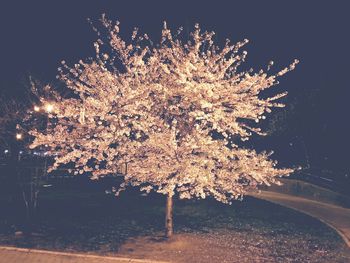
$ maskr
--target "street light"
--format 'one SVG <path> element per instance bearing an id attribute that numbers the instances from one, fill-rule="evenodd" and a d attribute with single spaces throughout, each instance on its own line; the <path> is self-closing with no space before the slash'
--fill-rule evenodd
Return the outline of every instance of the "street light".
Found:
<path id="1" fill-rule="evenodd" d="M 35 112 L 39 112 L 40 111 L 40 107 L 36 105 L 35 104 L 34 109 Z"/>
<path id="2" fill-rule="evenodd" d="M 48 113 L 51 113 L 53 111 L 54 107 L 52 104 L 49 103 L 45 105 L 45 108 Z"/>
<path id="3" fill-rule="evenodd" d="M 16 133 L 16 138 L 17 140 L 21 140 L 23 137 L 24 136 L 20 133 Z"/>

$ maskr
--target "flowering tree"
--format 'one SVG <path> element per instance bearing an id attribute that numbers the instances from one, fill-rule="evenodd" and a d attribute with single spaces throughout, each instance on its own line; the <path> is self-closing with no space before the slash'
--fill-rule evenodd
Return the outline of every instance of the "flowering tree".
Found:
<path id="1" fill-rule="evenodd" d="M 261 92 L 277 84 L 276 78 L 283 75 L 294 68 L 298 61 L 274 75 L 269 75 L 261 71 L 257 73 L 236 71 L 238 67 L 244 60 L 247 53 L 239 51 L 248 40 L 232 45 L 228 40 L 221 50 L 213 41 L 214 32 L 202 32 L 197 24 L 189 42 L 183 43 L 179 36 L 181 27 L 174 36 L 164 23 L 160 44 L 154 45 L 147 35 L 139 36 L 137 29 L 133 33 L 130 45 L 119 36 L 119 23 L 113 23 L 103 16 L 101 20 L 104 29 L 107 33 L 105 37 L 94 27 L 100 37 L 95 44 L 96 57 L 69 67 L 63 62 L 59 77 L 73 93 L 55 105 L 54 112 L 50 117 L 54 118 L 56 124 L 46 133 L 31 131 L 36 138 L 31 147 L 46 145 L 57 155 L 51 170 L 65 164 L 74 163 L 74 168 L 70 171 L 76 174 L 89 173 L 96 179 L 108 174 L 117 173 L 122 165 L 127 164 L 127 171 L 124 175 L 124 181 L 117 193 L 127 185 L 139 186 L 146 192 L 153 190 L 167 195 L 166 224 L 167 236 L 172 236 L 172 196 L 177 192 L 180 198 L 204 198 L 212 196 L 219 201 L 226 203 L 241 197 L 250 189 L 262 184 L 278 183 L 276 177 L 289 174 L 294 170 L 275 168 L 276 162 L 269 159 L 269 154 L 241 148 L 232 138 L 240 138 L 243 142 L 255 133 L 263 135 L 262 131 L 254 125 L 275 107 L 284 107 L 277 100 L 287 94 L 283 93 L 266 99 L 258 97 Z M 212 133 L 219 134 L 219 139 Z"/>

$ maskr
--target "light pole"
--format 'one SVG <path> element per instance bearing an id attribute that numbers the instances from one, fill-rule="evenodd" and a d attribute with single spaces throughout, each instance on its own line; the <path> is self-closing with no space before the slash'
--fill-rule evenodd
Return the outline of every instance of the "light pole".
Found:
<path id="1" fill-rule="evenodd" d="M 19 145 L 23 138 L 23 134 L 19 132 L 17 132 L 15 136 L 15 137 L 17 141 L 17 147 L 15 147 L 17 151 L 16 154 L 17 152 L 17 161 L 19 162 L 21 158 L 21 151 Z"/>
<path id="2" fill-rule="evenodd" d="M 42 106 L 36 105 L 35 104 L 33 108 L 35 112 L 40 113 L 38 112 L 43 112 L 45 115 L 45 125 L 44 129 L 46 130 L 48 128 L 49 120 L 49 114 L 53 113 L 55 109 L 54 104 L 51 102 L 45 102 Z M 44 154 L 45 158 L 44 168 L 45 172 L 45 176 L 46 175 L 47 167 L 47 156 L 48 155 Z"/>

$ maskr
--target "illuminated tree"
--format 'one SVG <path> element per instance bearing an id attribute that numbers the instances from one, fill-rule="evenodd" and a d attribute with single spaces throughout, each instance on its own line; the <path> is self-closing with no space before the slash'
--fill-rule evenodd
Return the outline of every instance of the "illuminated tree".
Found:
<path id="1" fill-rule="evenodd" d="M 248 40 L 232 45 L 228 40 L 222 50 L 213 43 L 214 32 L 202 32 L 197 24 L 189 42 L 183 43 L 180 39 L 181 27 L 174 36 L 164 23 L 160 45 L 154 45 L 147 35 L 139 36 L 137 29 L 133 32 L 131 43 L 127 44 L 119 35 L 119 23 L 114 24 L 103 16 L 101 20 L 106 36 L 94 27 L 100 37 L 94 45 L 96 50 L 96 57 L 69 67 L 63 62 L 59 77 L 72 92 L 70 97 L 62 100 L 54 106 L 54 112 L 50 117 L 54 118 L 56 124 L 48 133 L 31 132 L 36 138 L 31 148 L 46 144 L 56 156 L 51 170 L 66 164 L 74 164 L 73 173 L 77 174 L 90 173 L 94 179 L 110 174 L 116 174 L 122 165 L 128 164 L 121 188 L 116 190 L 117 195 L 126 185 L 140 186 L 141 190 L 148 192 L 154 190 L 167 196 L 166 228 L 168 237 L 172 235 L 172 197 L 177 192 L 180 198 L 204 198 L 212 196 L 219 201 L 227 203 L 234 199 L 240 198 L 250 189 L 255 188 L 260 184 L 278 183 L 276 177 L 289 174 L 294 170 L 275 168 L 276 162 L 269 159 L 269 153 L 260 153 L 240 147 L 238 142 L 234 142 L 233 138 L 239 138 L 244 141 L 254 134 L 265 134 L 254 125 L 274 108 L 285 106 L 275 101 L 286 95 L 286 93 L 263 99 L 259 97 L 261 92 L 277 84 L 276 78 L 283 75 L 294 68 L 298 61 L 274 75 L 268 75 L 262 70 L 257 73 L 237 71 L 238 66 L 244 61 L 247 53 L 239 51 Z"/>

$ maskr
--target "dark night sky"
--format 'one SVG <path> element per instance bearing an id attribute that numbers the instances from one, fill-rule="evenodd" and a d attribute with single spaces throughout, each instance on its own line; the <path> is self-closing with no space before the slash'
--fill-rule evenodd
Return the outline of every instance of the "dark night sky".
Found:
<path id="1" fill-rule="evenodd" d="M 1 34 L 0 49 L 0 92 L 16 93 L 20 91 L 21 82 L 29 73 L 45 82 L 54 80 L 61 59 L 71 63 L 93 55 L 92 43 L 96 38 L 87 21 L 87 17 L 96 21 L 103 12 L 110 18 L 120 20 L 122 33 L 129 37 L 132 28 L 138 26 L 142 32 L 147 32 L 155 40 L 159 39 L 162 21 L 166 20 L 171 28 L 182 26 L 191 30 L 195 22 L 199 22 L 204 30 L 215 30 L 220 44 L 226 38 L 237 41 L 247 38 L 251 41 L 247 47 L 248 55 L 247 63 L 255 68 L 265 67 L 269 60 L 274 60 L 277 68 L 288 65 L 295 57 L 301 61 L 297 69 L 281 79 L 280 88 L 290 91 L 289 101 L 297 101 L 296 107 L 297 115 L 290 130 L 305 138 L 308 147 L 316 162 L 321 163 L 328 157 L 333 166 L 337 166 L 350 171 L 349 138 L 350 88 L 348 82 L 350 55 L 350 45 L 349 28 L 350 22 L 349 9 L 346 5 L 347 1 L 233 1 L 74 1 L 0 1 L 0 30 Z"/>

